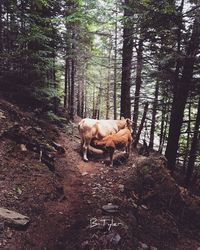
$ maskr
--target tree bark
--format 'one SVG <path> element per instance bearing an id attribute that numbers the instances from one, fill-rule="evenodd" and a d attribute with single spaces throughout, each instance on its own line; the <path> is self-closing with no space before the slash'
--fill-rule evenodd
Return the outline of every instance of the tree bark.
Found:
<path id="1" fill-rule="evenodd" d="M 75 60 L 76 59 L 72 58 L 71 63 L 71 91 L 70 106 L 70 119 L 73 120 L 74 118 L 74 97 L 75 91 L 74 93 L 75 87 Z"/>
<path id="2" fill-rule="evenodd" d="M 146 118 L 147 110 L 148 112 L 148 107 L 149 103 L 147 102 L 146 101 L 144 108 L 143 116 L 141 122 L 141 123 L 139 127 L 138 131 L 135 138 L 133 142 L 133 147 L 136 148 L 139 141 L 140 137 L 144 124 Z"/>
<path id="3" fill-rule="evenodd" d="M 159 153 L 163 154 L 162 153 L 165 142 L 167 134 L 167 130 L 169 121 L 169 111 L 170 107 L 169 105 L 167 106 L 165 105 L 163 110 L 161 111 L 163 112 L 162 117 L 161 132 L 160 140 L 159 149 Z"/>
<path id="4" fill-rule="evenodd" d="M 157 109 L 158 101 L 159 85 L 159 81 L 157 78 L 155 89 L 155 96 L 153 105 L 152 116 L 152 120 L 150 133 L 150 137 L 149 148 L 152 149 L 153 149 L 154 143 L 154 137 L 155 129 L 156 117 Z"/>
<path id="5" fill-rule="evenodd" d="M 188 161 L 189 148 L 190 144 L 190 134 L 191 130 L 190 132 L 191 128 L 191 100 L 189 101 L 188 112 L 188 119 L 187 134 L 187 143 L 185 152 L 183 164 L 183 169 L 185 173 L 185 169 Z"/>
<path id="6" fill-rule="evenodd" d="M 134 100 L 134 104 L 133 121 L 133 132 L 136 133 L 137 129 L 138 116 L 139 108 L 140 91 L 142 82 L 142 78 L 141 76 L 142 70 L 143 52 L 143 39 L 140 39 L 138 43 L 137 56 L 137 60 L 136 77 L 135 85 L 136 85 Z"/>
<path id="7" fill-rule="evenodd" d="M 64 108 L 67 108 L 68 100 L 68 67 L 69 67 L 68 63 L 68 59 L 66 57 L 65 62 L 65 81 L 64 96 Z"/>
<path id="8" fill-rule="evenodd" d="M 3 49 L 3 19 L 2 21 L 3 17 L 3 12 L 2 14 L 3 10 L 2 8 L 3 8 L 2 2 L 0 0 L 0 53 L 2 53 Z"/>
<path id="9" fill-rule="evenodd" d="M 118 25 L 117 21 L 118 13 L 117 0 L 116 2 L 116 15 L 115 30 L 114 47 L 115 45 L 114 52 L 114 82 L 113 97 L 113 101 L 114 109 L 113 107 L 114 115 L 114 119 L 117 119 L 117 49 L 118 33 Z"/>
<path id="10" fill-rule="evenodd" d="M 122 60 L 122 71 L 121 92 L 121 99 L 120 116 L 123 117 L 129 118 L 131 117 L 130 102 L 130 96 L 131 76 L 131 68 L 133 49 L 133 30 L 131 26 L 130 28 L 130 23 L 127 22 L 129 21 L 124 21 L 123 35 L 123 39 Z M 133 14 L 130 7 L 130 2 L 129 0 L 125 0 L 124 17 L 127 20 L 130 16 L 134 15 Z"/>
<path id="11" fill-rule="evenodd" d="M 111 58 L 112 44 L 111 37 L 110 39 L 110 44 L 109 42 L 110 46 L 108 56 L 108 73 L 107 82 L 106 97 L 106 119 L 109 119 L 110 103 L 110 79 L 111 69 L 110 71 L 111 67 Z"/>

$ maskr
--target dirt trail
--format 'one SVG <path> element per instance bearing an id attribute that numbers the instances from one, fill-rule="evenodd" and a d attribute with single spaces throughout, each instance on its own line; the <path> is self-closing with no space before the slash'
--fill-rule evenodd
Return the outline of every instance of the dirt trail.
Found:
<path id="1" fill-rule="evenodd" d="M 186 230 L 182 232 L 177 231 L 178 226 L 173 230 L 172 226 L 176 225 L 174 221 L 170 222 L 171 215 L 166 214 L 168 210 L 164 212 L 146 206 L 134 192 L 131 185 L 129 189 L 127 182 L 132 172 L 135 162 L 142 157 L 133 152 L 127 162 L 122 152 L 118 154 L 114 163 L 114 167 L 110 168 L 108 159 L 90 159 L 87 163 L 83 161 L 80 152 L 80 141 L 75 125 L 72 134 L 68 135 L 64 132 L 58 131 L 56 127 L 44 122 L 32 120 L 32 114 L 22 112 L 8 103 L 0 101 L 0 105 L 4 118 L 4 123 L 0 123 L 0 131 L 6 131 L 10 127 L 12 133 L 17 132 L 11 128 L 16 128 L 29 138 L 36 139 L 41 142 L 47 147 L 48 141 L 54 140 L 65 148 L 65 155 L 52 151 L 54 157 L 55 171 L 50 171 L 46 164 L 40 161 L 38 152 L 30 150 L 22 150 L 19 142 L 15 142 L 13 138 L 2 137 L 0 147 L 1 160 L 0 165 L 0 183 L 2 188 L 0 194 L 1 206 L 20 212 L 30 217 L 31 221 L 29 226 L 22 231 L 6 227 L 0 240 L 0 249 L 7 250 L 125 250 L 143 249 L 166 250 L 196 250 L 200 244 L 197 238 L 200 232 Z M 167 236 L 161 240 L 159 234 Z"/>
<path id="2" fill-rule="evenodd" d="M 104 246 L 98 242 L 98 236 L 96 235 L 97 239 L 92 239 L 92 246 L 89 242 L 93 236 L 95 238 L 95 230 L 99 231 L 99 227 L 104 230 L 102 226 L 92 228 L 91 220 L 94 219 L 103 218 L 101 210 L 102 206 L 113 202 L 113 198 L 116 186 L 115 183 L 119 184 L 122 177 L 119 169 L 113 169 L 103 164 L 103 159 L 94 161 L 94 159 L 85 163 L 80 155 L 80 140 L 75 136 L 69 140 L 69 138 L 62 134 L 60 142 L 63 145 L 70 145 L 66 152 L 66 155 L 68 163 L 75 171 L 76 175 L 72 177 L 72 182 L 69 186 L 68 178 L 69 178 L 68 174 L 63 180 L 64 192 L 72 198 L 71 202 L 71 211 L 67 210 L 70 212 L 72 221 L 74 220 L 74 222 L 63 236 L 63 240 L 62 243 L 63 249 L 94 249 L 104 249 Z M 106 219 L 112 219 L 113 215 L 109 215 Z M 108 231 L 106 228 L 104 233 Z"/>
<path id="3" fill-rule="evenodd" d="M 172 239 L 170 235 L 166 235 L 166 239 L 158 243 L 158 239 L 154 239 L 153 235 L 165 228 L 166 232 L 173 229 L 160 219 L 157 223 L 160 228 L 148 233 L 148 217 L 151 216 L 144 204 L 143 212 L 144 220 L 143 225 L 138 225 L 137 217 L 136 200 L 130 199 L 124 185 L 130 174 L 134 163 L 141 157 L 133 152 L 128 162 L 124 162 L 123 153 L 119 153 L 113 168 L 109 167 L 109 159 L 100 159 L 98 160 L 92 159 L 87 163 L 82 160 L 80 153 L 80 141 L 77 137 L 77 130 L 75 129 L 74 135 L 69 137 L 62 133 L 58 141 L 61 145 L 65 145 L 66 151 L 65 155 L 57 158 L 56 163 L 57 174 L 62 176 L 63 194 L 61 201 L 49 202 L 46 203 L 46 216 L 42 219 L 39 231 L 40 237 L 36 237 L 38 228 L 30 232 L 32 241 L 37 242 L 33 248 L 30 247 L 30 243 L 23 249 L 36 249 L 39 241 L 41 245 L 39 249 L 66 250 L 122 250 L 145 249 L 146 247 L 164 250 L 173 249 L 179 250 L 180 249 L 190 250 L 197 249 L 199 244 L 196 240 L 191 238 L 187 239 L 185 235 L 187 235 L 188 231 L 180 237 L 179 241 Z M 103 211 L 102 207 L 110 203 L 118 206 L 119 210 L 113 213 Z M 41 235 L 41 228 L 44 223 L 44 231 Z"/>
<path id="4" fill-rule="evenodd" d="M 111 238 L 117 235 L 115 228 L 121 230 L 120 225 L 121 221 L 116 214 L 110 214 L 102 213 L 102 206 L 111 203 L 120 205 L 121 201 L 117 195 L 120 195 L 119 185 L 123 178 L 123 174 L 131 166 L 116 166 L 112 168 L 102 163 L 103 160 L 84 162 L 80 154 L 80 141 L 77 137 L 76 131 L 74 136 L 69 137 L 62 133 L 57 142 L 64 146 L 66 150 L 65 155 L 61 155 L 56 158 L 56 175 L 58 175 L 62 184 L 60 188 L 61 195 L 60 200 L 45 202 L 44 210 L 36 220 L 30 225 L 25 234 L 22 233 L 18 241 L 18 249 L 50 249 L 54 250 L 59 249 L 73 250 L 80 249 L 119 249 L 116 243 L 112 243 Z M 102 225 L 92 227 L 91 220 L 96 220 Z M 112 228 L 108 230 L 108 225 L 113 220 L 117 224 Z M 106 225 L 101 224 L 103 219 L 106 219 Z M 113 242 L 116 241 L 114 237 Z M 121 235 L 125 233 L 124 231 Z"/>

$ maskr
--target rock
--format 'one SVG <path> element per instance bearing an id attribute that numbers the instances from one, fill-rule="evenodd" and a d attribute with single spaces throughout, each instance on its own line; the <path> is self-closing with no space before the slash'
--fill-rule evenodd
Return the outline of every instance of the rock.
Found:
<path id="1" fill-rule="evenodd" d="M 142 208 L 146 210 L 148 210 L 148 207 L 145 205 L 141 205 L 141 209 Z"/>
<path id="2" fill-rule="evenodd" d="M 42 131 L 43 130 L 39 127 L 34 127 L 34 130 L 37 132 L 41 133 Z"/>
<path id="3" fill-rule="evenodd" d="M 132 166 L 132 168 L 136 168 L 136 164 L 134 163 Z"/>
<path id="4" fill-rule="evenodd" d="M 141 242 L 139 243 L 140 245 L 140 249 L 145 250 L 149 248 L 147 244 Z"/>
<path id="5" fill-rule="evenodd" d="M 114 213 L 118 212 L 119 208 L 119 206 L 115 205 L 111 204 L 113 203 L 109 203 L 106 205 L 102 206 L 102 210 L 103 210 L 109 213 Z"/>
<path id="6" fill-rule="evenodd" d="M 6 117 L 3 112 L 0 112 L 0 119 L 5 119 Z"/>
<path id="7" fill-rule="evenodd" d="M 82 176 L 84 176 L 88 175 L 88 172 L 84 172 L 83 171 Z"/>
<path id="8" fill-rule="evenodd" d="M 27 150 L 26 145 L 24 144 L 22 144 L 20 145 L 21 151 L 26 152 Z"/>
<path id="9" fill-rule="evenodd" d="M 29 223 L 30 219 L 28 217 L 14 211 L 13 211 L 0 207 L 0 219 L 4 220 L 4 221 L 7 225 L 21 227 L 25 226 Z"/>
<path id="10" fill-rule="evenodd" d="M 120 184 L 119 187 L 120 192 L 124 192 L 124 185 Z"/>
<path id="11" fill-rule="evenodd" d="M 150 246 L 150 250 L 157 250 L 159 249 L 153 246 Z M 200 250 L 200 248 L 198 249 Z"/>
<path id="12" fill-rule="evenodd" d="M 115 234 L 114 235 L 111 240 L 111 242 L 115 245 L 116 245 L 120 242 L 121 238 L 121 236 L 117 233 Z"/>

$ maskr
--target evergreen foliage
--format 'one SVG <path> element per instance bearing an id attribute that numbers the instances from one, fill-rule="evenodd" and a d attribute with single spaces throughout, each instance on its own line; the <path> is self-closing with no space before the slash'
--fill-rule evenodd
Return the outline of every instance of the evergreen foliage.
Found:
<path id="1" fill-rule="evenodd" d="M 199 6 L 199 1 L 133 0 L 120 1 L 100 0 L 96 1 L 82 0 L 14 0 L 10 1 L 2 0 L 0 4 L 0 90 L 17 101 L 16 95 L 25 96 L 32 96 L 40 106 L 43 101 L 48 102 L 60 97 L 61 102 L 71 119 L 76 115 L 83 117 L 104 118 L 118 118 L 122 115 L 128 116 L 133 119 L 133 129 L 136 134 L 142 117 L 144 103 L 148 101 L 149 107 L 141 137 L 147 141 L 151 149 L 155 148 L 161 152 L 167 148 L 166 155 L 173 171 L 177 159 L 186 168 L 189 160 L 196 121 L 199 92 L 199 29 L 200 25 Z M 199 165 L 199 147 L 198 144 L 195 148 L 195 166 Z"/>

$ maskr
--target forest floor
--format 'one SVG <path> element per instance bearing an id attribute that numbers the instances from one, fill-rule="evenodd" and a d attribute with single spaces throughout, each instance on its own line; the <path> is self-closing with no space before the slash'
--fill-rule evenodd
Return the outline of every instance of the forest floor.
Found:
<path id="1" fill-rule="evenodd" d="M 16 106 L 4 100 L 0 100 L 0 154 L 1 158 L 0 167 L 0 206 L 20 213 L 30 218 L 30 224 L 25 228 L 15 228 L 6 224 L 0 233 L 0 249 L 11 250 L 87 250 L 114 250 L 155 249 L 195 250 L 200 249 L 200 199 L 177 185 L 166 169 L 165 159 L 159 155 L 153 155 L 149 157 L 140 156 L 134 151 L 127 162 L 122 152 L 118 154 L 113 168 L 109 167 L 109 159 L 91 159 L 87 164 L 83 161 L 80 152 L 80 140 L 76 125 L 78 120 L 73 124 L 60 128 L 46 120 L 37 118 L 36 113 L 24 111 Z M 65 149 L 65 153 L 56 148 L 54 142 L 58 143 Z M 0 219 L 1 225 L 4 220 Z"/>

